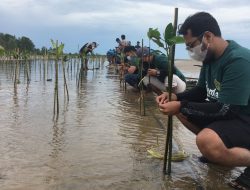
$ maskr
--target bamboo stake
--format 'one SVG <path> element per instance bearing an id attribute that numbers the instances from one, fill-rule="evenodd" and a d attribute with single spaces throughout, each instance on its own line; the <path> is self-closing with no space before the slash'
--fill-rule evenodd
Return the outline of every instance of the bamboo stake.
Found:
<path id="1" fill-rule="evenodd" d="M 171 168 L 172 150 L 172 142 L 173 120 L 172 116 L 168 116 L 168 122 L 167 133 L 165 149 L 164 160 L 163 172 L 166 174 L 166 167 L 168 163 L 167 175 L 171 175 Z M 172 89 L 173 71 L 175 55 L 175 45 L 174 45 L 170 47 L 170 51 L 169 54 L 171 62 L 167 65 L 169 66 L 168 71 L 169 71 L 168 78 L 169 99 L 169 101 L 171 101 Z M 178 15 L 178 8 L 175 8 L 174 23 L 173 28 L 174 26 L 174 31 L 176 34 Z"/>
<path id="2" fill-rule="evenodd" d="M 143 92 L 143 84 L 142 80 L 143 80 L 142 74 L 143 70 L 143 54 L 144 50 L 143 43 L 143 38 L 142 41 L 142 49 L 141 62 L 139 70 L 140 70 L 140 81 L 141 83 L 139 87 L 140 91 L 140 111 L 141 115 L 145 116 L 145 104 Z M 143 108 L 143 114 L 142 111 L 142 106 Z"/>
<path id="3" fill-rule="evenodd" d="M 66 90 L 67 101 L 69 101 L 69 96 L 67 82 L 65 73 L 65 69 L 64 60 L 62 59 L 63 72 L 64 82 L 64 93 Z"/>

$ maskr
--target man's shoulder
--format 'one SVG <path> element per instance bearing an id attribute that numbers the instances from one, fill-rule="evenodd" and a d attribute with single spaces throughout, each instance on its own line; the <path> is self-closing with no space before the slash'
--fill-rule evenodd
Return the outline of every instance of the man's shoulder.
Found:
<path id="1" fill-rule="evenodd" d="M 160 54 L 156 54 L 158 55 L 154 55 L 154 58 L 155 62 L 164 63 L 168 62 L 168 59 L 166 55 Z"/>
<path id="2" fill-rule="evenodd" d="M 229 41 L 229 45 L 225 51 L 222 57 L 218 60 L 215 62 L 219 62 L 221 67 L 229 66 L 233 64 L 233 63 L 237 63 L 238 65 L 242 64 L 243 65 L 248 64 L 249 66 L 250 60 L 250 50 L 244 47 L 243 47 L 237 43 L 233 41 Z"/>
<path id="3" fill-rule="evenodd" d="M 229 41 L 229 50 L 227 54 L 229 57 L 234 59 L 235 58 L 244 58 L 250 60 L 250 49 L 244 47 L 240 45 L 234 41 Z"/>

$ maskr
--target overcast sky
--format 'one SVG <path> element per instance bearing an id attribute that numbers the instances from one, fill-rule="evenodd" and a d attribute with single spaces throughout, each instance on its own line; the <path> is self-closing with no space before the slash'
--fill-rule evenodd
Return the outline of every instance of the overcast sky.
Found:
<path id="1" fill-rule="evenodd" d="M 148 44 L 147 33 L 149 27 L 158 28 L 162 33 L 165 27 L 169 22 L 173 22 L 174 10 L 175 6 L 179 8 L 179 23 L 182 23 L 186 17 L 199 11 L 206 11 L 212 14 L 217 20 L 221 28 L 224 39 L 233 39 L 242 45 L 250 49 L 250 1 L 248 0 L 154 0 L 88 0 L 90 1 L 82 0 L 0 0 L 0 21 L 1 25 L 0 30 L 1 33 L 8 33 L 17 37 L 25 36 L 30 38 L 34 43 L 37 48 L 46 47 L 51 47 L 50 39 L 58 40 L 65 44 L 65 52 L 77 52 L 79 47 L 86 42 L 95 41 L 101 45 L 94 52 L 101 53 L 106 53 L 107 50 L 116 46 L 115 38 L 123 34 L 134 44 L 138 40 L 144 39 L 145 44 Z M 184 45 L 179 45 L 177 51 L 177 58 L 187 58 L 187 54 L 184 50 Z"/>

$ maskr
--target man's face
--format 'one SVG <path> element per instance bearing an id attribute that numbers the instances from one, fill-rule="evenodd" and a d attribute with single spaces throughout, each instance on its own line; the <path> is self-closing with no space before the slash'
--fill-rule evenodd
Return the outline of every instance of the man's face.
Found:
<path id="1" fill-rule="evenodd" d="M 136 55 L 136 52 L 132 51 L 128 51 L 130 52 L 126 52 L 125 55 L 128 56 L 134 57 L 138 55 Z"/>
<path id="2" fill-rule="evenodd" d="M 191 30 L 188 30 L 186 35 L 183 36 L 185 41 L 187 51 L 188 50 L 189 50 L 201 44 L 201 39 L 202 41 L 203 33 L 202 36 L 194 37 L 193 38 Z"/>
<path id="3" fill-rule="evenodd" d="M 186 46 L 186 50 L 191 51 L 192 51 L 192 47 L 193 48 L 201 44 L 202 44 L 201 49 L 201 51 L 207 50 L 207 54 L 204 61 L 202 62 L 207 63 L 213 61 L 215 58 L 215 54 L 213 50 L 212 44 L 212 40 L 211 40 L 213 35 L 209 32 L 205 32 L 200 35 L 201 36 L 196 37 L 192 36 L 192 34 L 191 30 L 188 30 L 186 35 L 183 36 L 185 41 Z"/>
<path id="4" fill-rule="evenodd" d="M 131 54 L 131 51 L 127 52 L 124 54 L 127 56 L 131 56 L 132 52 Z"/>
<path id="5" fill-rule="evenodd" d="M 150 56 L 149 55 L 145 55 L 144 57 L 143 55 L 143 62 L 150 62 Z"/>

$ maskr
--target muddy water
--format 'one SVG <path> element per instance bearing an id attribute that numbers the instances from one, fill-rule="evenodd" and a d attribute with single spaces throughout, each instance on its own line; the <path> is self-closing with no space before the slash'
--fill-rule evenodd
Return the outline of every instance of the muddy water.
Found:
<path id="1" fill-rule="evenodd" d="M 139 94 L 130 87 L 125 91 L 120 87 L 119 78 L 115 73 L 115 69 L 105 67 L 106 63 L 101 63 L 98 69 L 90 70 L 84 73 L 78 89 L 76 83 L 78 66 L 75 62 L 68 63 L 66 67 L 70 98 L 69 103 L 64 103 L 63 79 L 61 75 L 59 80 L 60 108 L 59 118 L 57 122 L 53 121 L 53 106 L 54 72 L 53 62 L 45 63 L 41 61 L 35 61 L 30 64 L 31 80 L 28 86 L 24 72 L 24 67 L 20 66 L 20 83 L 15 91 L 13 85 L 13 74 L 14 64 L 0 63 L 0 190 L 42 190 L 46 189 L 57 190 L 84 190 L 107 189 L 112 190 L 119 189 L 189 189 L 231 189 L 226 185 L 229 180 L 240 172 L 239 168 L 233 170 L 209 164 L 198 163 L 197 158 L 200 154 L 195 145 L 195 136 L 185 129 L 178 121 L 174 119 L 174 151 L 178 149 L 184 150 L 191 156 L 183 162 L 176 162 L 172 164 L 172 177 L 165 177 L 162 173 L 163 161 L 150 158 L 147 153 L 147 149 L 156 144 L 157 139 L 162 147 L 165 142 L 165 129 L 167 118 L 159 113 L 152 94 L 147 94 L 145 99 L 146 109 L 146 116 L 140 116 L 138 100 Z M 88 67 L 95 68 L 96 64 Z"/>

